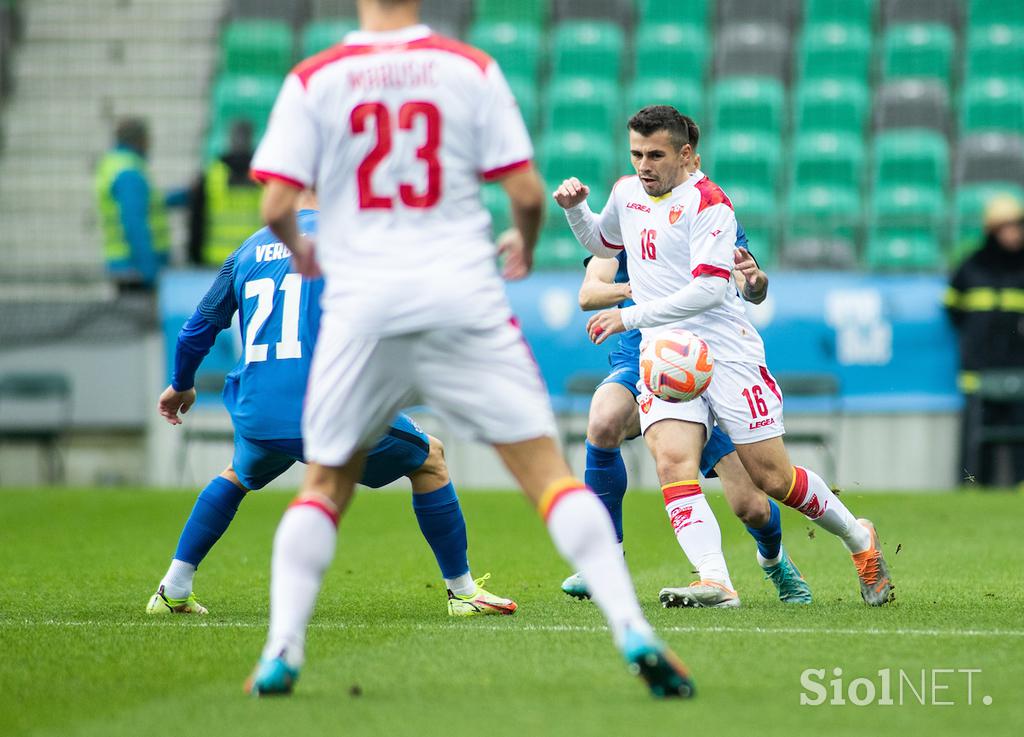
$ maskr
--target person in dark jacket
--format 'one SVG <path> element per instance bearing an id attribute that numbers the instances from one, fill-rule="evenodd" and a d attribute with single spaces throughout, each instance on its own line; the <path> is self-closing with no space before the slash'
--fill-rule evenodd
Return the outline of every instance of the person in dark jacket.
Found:
<path id="1" fill-rule="evenodd" d="M 963 446 L 963 470 L 966 477 L 992 486 L 999 478 L 997 446 L 979 445 L 975 436 L 981 424 L 1024 427 L 1024 401 L 995 402 L 971 396 L 979 389 L 979 373 L 995 369 L 1024 369 L 1024 205 L 1012 195 L 998 195 L 987 204 L 984 214 L 984 241 L 979 250 L 965 260 L 953 276 L 945 298 L 947 311 L 958 334 L 960 354 L 960 385 L 969 406 L 965 416 Z M 1012 482 L 1016 484 L 1024 482 L 1024 444 L 1011 445 Z"/>

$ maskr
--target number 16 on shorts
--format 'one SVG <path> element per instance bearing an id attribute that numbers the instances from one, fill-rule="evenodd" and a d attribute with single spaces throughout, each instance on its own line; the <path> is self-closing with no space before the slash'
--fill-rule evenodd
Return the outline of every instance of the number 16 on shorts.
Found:
<path id="1" fill-rule="evenodd" d="M 734 443 L 750 443 L 768 439 L 784 434 L 783 419 L 783 398 L 777 383 L 766 367 L 744 363 L 716 361 L 714 377 L 706 393 L 719 425 L 729 434 Z"/>

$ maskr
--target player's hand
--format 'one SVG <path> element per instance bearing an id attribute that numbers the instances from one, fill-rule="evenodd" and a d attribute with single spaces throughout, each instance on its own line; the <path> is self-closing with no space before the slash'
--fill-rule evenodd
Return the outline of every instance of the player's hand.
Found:
<path id="1" fill-rule="evenodd" d="M 590 339 L 595 345 L 599 345 L 612 335 L 626 331 L 622 321 L 620 309 L 611 309 L 597 313 L 590 318 L 587 324 L 587 332 Z"/>
<path id="2" fill-rule="evenodd" d="M 197 394 L 195 388 L 177 392 L 172 386 L 168 386 L 161 395 L 158 401 L 158 413 L 172 425 L 182 425 L 182 420 L 178 415 L 179 411 L 184 416 L 196 401 Z"/>
<path id="3" fill-rule="evenodd" d="M 589 195 L 590 191 L 589 187 L 581 183 L 579 179 L 574 177 L 564 180 L 562 183 L 553 193 L 553 197 L 558 205 L 564 209 L 569 209 L 578 205 L 585 201 Z"/>
<path id="4" fill-rule="evenodd" d="M 752 292 L 757 292 L 762 273 L 753 257 L 745 248 L 736 248 L 734 254 L 735 270 L 741 273 L 745 281 L 744 286 Z"/>
<path id="5" fill-rule="evenodd" d="M 305 236 L 301 236 L 296 248 L 292 252 L 292 265 L 296 272 L 309 279 L 319 278 L 321 274 L 316 257 L 314 242 L 309 238 Z"/>
<path id="6" fill-rule="evenodd" d="M 523 237 L 518 228 L 510 228 L 502 233 L 498 238 L 497 243 L 498 254 L 504 258 L 504 264 L 502 272 L 503 278 L 508 281 L 515 281 L 523 279 L 531 272 L 533 264 L 533 253 L 527 251 Z"/>

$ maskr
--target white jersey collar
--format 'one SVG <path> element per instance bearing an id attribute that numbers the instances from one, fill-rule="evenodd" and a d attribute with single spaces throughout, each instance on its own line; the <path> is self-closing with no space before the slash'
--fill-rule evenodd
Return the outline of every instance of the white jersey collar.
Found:
<path id="1" fill-rule="evenodd" d="M 407 43 L 428 37 L 432 34 L 432 30 L 425 24 L 419 24 L 391 31 L 373 32 L 360 30 L 351 32 L 345 35 L 343 42 L 347 45 L 386 45 Z"/>

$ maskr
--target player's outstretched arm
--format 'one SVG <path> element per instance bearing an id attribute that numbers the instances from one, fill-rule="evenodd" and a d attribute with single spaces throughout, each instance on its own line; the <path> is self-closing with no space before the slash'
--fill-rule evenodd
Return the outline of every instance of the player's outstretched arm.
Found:
<path id="1" fill-rule="evenodd" d="M 578 299 L 581 309 L 587 311 L 606 308 L 615 306 L 632 297 L 631 289 L 629 283 L 615 283 L 614 279 L 618 269 L 618 260 L 593 257 L 588 261 L 585 276 L 579 292 Z"/>
<path id="2" fill-rule="evenodd" d="M 532 269 L 534 252 L 538 240 L 545 207 L 544 187 L 533 165 L 513 171 L 499 181 L 510 200 L 513 228 L 498 237 L 498 250 L 505 258 L 503 277 L 508 280 L 518 280 L 526 277 Z"/>
<path id="3" fill-rule="evenodd" d="M 735 265 L 734 270 L 734 276 L 740 285 L 744 299 L 754 304 L 760 304 L 766 299 L 768 290 L 768 275 L 759 268 L 756 261 L 745 248 L 736 248 L 734 252 Z"/>
<path id="4" fill-rule="evenodd" d="M 576 178 L 565 179 L 552 195 L 555 200 L 565 211 L 566 217 L 574 235 L 583 246 L 595 256 L 602 258 L 611 258 L 617 255 L 622 248 L 609 243 L 602 236 L 600 226 L 600 218 L 593 213 L 586 201 L 590 191 L 589 187 Z"/>

